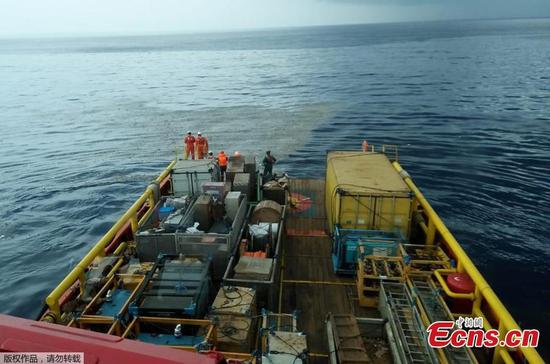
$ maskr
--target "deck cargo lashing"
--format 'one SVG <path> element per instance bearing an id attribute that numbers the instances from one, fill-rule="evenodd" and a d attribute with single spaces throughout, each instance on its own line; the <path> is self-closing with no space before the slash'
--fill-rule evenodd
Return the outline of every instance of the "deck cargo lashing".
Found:
<path id="1" fill-rule="evenodd" d="M 384 249 L 384 242 L 395 247 L 409 237 L 413 195 L 384 153 L 328 152 L 327 161 L 325 195 L 325 204 L 329 230 L 333 237 L 333 262 L 336 273 L 353 274 L 355 270 L 358 247 L 365 244 L 383 244 L 379 247 Z"/>

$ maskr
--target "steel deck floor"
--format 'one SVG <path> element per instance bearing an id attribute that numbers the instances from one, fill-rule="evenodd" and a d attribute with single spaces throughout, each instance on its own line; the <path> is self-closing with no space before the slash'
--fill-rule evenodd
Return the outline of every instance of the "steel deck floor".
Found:
<path id="1" fill-rule="evenodd" d="M 299 179 L 290 181 L 290 187 L 291 197 L 300 196 L 294 201 L 305 204 L 295 209 L 291 208 L 286 220 L 287 230 L 287 237 L 283 249 L 283 258 L 281 268 L 282 292 L 279 310 L 283 313 L 291 313 L 298 310 L 298 328 L 307 335 L 308 345 L 309 350 L 312 354 L 311 360 L 316 363 L 328 363 L 328 346 L 325 320 L 328 313 L 358 315 L 355 283 L 353 278 L 340 277 L 334 274 L 331 259 L 331 241 L 326 232 L 326 226 L 324 196 L 324 180 Z M 300 212 L 303 207 L 308 208 Z"/>

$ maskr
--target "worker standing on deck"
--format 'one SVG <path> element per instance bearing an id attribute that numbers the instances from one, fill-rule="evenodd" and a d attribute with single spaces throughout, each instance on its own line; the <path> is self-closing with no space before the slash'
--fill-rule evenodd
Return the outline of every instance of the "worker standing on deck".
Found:
<path id="1" fill-rule="evenodd" d="M 184 156 L 186 161 L 187 160 L 189 156 L 190 153 L 191 155 L 191 159 L 194 160 L 195 158 L 195 138 L 192 134 L 191 131 L 188 131 L 186 136 L 184 140 L 185 147 L 185 151 Z"/>
<path id="2" fill-rule="evenodd" d="M 197 133 L 196 143 L 197 155 L 197 159 L 204 159 L 208 150 L 208 142 L 207 138 L 202 136 L 201 131 Z"/>
<path id="3" fill-rule="evenodd" d="M 212 160 L 214 159 L 214 156 L 212 151 L 208 151 L 207 159 Z"/>
<path id="4" fill-rule="evenodd" d="M 228 158 L 224 151 L 223 150 L 217 155 L 218 164 L 220 168 L 221 180 L 224 181 L 225 181 L 226 170 L 227 170 Z"/>
<path id="5" fill-rule="evenodd" d="M 273 166 L 276 162 L 277 161 L 275 157 L 271 155 L 271 151 L 267 150 L 264 158 L 262 163 L 264 167 L 264 171 L 263 175 L 271 177 L 272 175 L 273 170 Z"/>
<path id="6" fill-rule="evenodd" d="M 369 150 L 369 145 L 367 140 L 365 138 L 362 143 L 362 151 L 364 152 L 368 152 Z"/>

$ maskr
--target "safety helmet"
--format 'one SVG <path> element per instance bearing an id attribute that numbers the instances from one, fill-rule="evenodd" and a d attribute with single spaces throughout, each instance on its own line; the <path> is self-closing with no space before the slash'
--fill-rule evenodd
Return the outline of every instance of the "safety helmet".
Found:
<path id="1" fill-rule="evenodd" d="M 201 134 L 200 130 L 197 134 L 198 135 L 200 136 Z"/>
<path id="2" fill-rule="evenodd" d="M 187 134 L 192 134 L 191 131 L 187 131 Z"/>
<path id="3" fill-rule="evenodd" d="M 212 151 L 208 151 L 208 152 L 209 155 L 213 155 L 213 152 Z"/>
<path id="4" fill-rule="evenodd" d="M 241 155 L 239 151 L 235 151 L 234 154 L 235 157 L 240 157 L 240 155 Z"/>

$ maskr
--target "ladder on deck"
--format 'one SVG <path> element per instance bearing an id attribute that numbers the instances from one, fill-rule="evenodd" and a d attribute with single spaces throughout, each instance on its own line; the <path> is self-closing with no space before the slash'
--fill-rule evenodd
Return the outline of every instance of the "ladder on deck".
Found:
<path id="1" fill-rule="evenodd" d="M 442 321 L 454 321 L 453 317 L 446 304 L 440 294 L 438 289 L 430 278 L 426 277 L 409 277 L 413 287 L 413 292 L 417 295 L 429 321 L 429 322 Z M 460 348 L 455 348 L 451 346 L 447 346 L 443 351 L 449 363 L 478 363 L 470 349 L 464 347 Z"/>
<path id="2" fill-rule="evenodd" d="M 402 363 L 437 363 L 438 361 L 433 351 L 427 344 L 425 332 L 420 320 L 420 316 L 414 305 L 413 301 L 406 285 L 402 283 L 381 282 L 380 299 L 382 315 L 387 319 L 396 342 L 397 352 L 393 354 L 399 356 Z"/>

